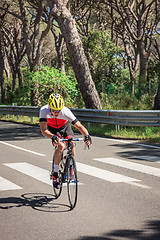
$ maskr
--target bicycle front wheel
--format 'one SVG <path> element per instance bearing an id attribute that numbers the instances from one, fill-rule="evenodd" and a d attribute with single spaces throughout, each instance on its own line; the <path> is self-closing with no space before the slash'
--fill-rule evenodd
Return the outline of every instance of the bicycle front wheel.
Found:
<path id="1" fill-rule="evenodd" d="M 63 152 L 62 154 L 61 161 L 59 165 L 58 175 L 59 181 L 60 185 L 59 183 L 59 187 L 58 189 L 54 187 L 53 180 L 52 180 L 53 188 L 54 195 L 56 199 L 61 195 L 62 189 L 62 185 L 63 183 L 62 178 L 62 174 L 64 166 L 63 159 Z M 53 158 L 52 167 L 51 180 L 52 178 L 52 174 L 54 173 L 54 155 Z"/>
<path id="2" fill-rule="evenodd" d="M 56 200 L 61 194 L 62 190 L 62 183 L 63 185 L 62 180 L 62 174 L 60 170 L 59 170 L 58 174 L 59 178 L 59 184 L 60 182 L 59 187 L 58 189 L 54 187 L 54 184 L 53 187 L 53 189 Z M 51 183 L 53 184 L 53 182 Z"/>
<path id="3" fill-rule="evenodd" d="M 68 159 L 67 164 L 67 184 L 68 196 L 71 209 L 72 209 L 76 206 L 78 190 L 77 175 L 76 165 L 75 160 L 73 156 L 72 156 Z"/>

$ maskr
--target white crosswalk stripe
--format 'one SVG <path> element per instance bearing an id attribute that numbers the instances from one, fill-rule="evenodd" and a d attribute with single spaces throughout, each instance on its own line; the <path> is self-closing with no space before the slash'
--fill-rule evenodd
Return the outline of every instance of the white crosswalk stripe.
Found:
<path id="1" fill-rule="evenodd" d="M 141 180 L 113 172 L 102 169 L 78 162 L 76 162 L 78 172 L 85 174 L 107 181 L 114 183 L 124 183 L 134 185 L 138 187 L 144 188 L 146 189 L 151 187 L 141 184 Z M 160 177 L 160 169 L 158 168 L 153 167 L 137 163 L 116 158 L 95 158 L 92 160 L 96 161 L 103 162 L 103 163 L 120 167 L 150 175 L 158 177 Z M 49 176 L 49 171 L 45 169 L 43 169 L 37 166 L 24 162 L 21 162 L 17 163 L 10 163 L 2 164 L 8 167 L 24 174 L 37 180 L 52 186 L 52 183 Z M 23 188 L 19 186 L 2 177 L 0 177 L 0 191 L 11 190 L 21 189 Z M 78 184 L 83 185 L 83 182 Z"/>
<path id="2" fill-rule="evenodd" d="M 94 160 L 106 163 L 108 164 L 117 166 L 125 168 L 136 171 L 147 174 L 152 175 L 158 177 L 160 177 L 160 169 L 136 163 L 122 160 L 121 159 L 113 158 L 96 158 L 92 159 Z"/>
<path id="3" fill-rule="evenodd" d="M 49 185 L 52 185 L 52 181 L 50 179 L 50 175 L 49 177 L 50 172 L 49 171 L 33 165 L 25 162 L 22 162 L 18 163 L 14 163 L 2 164 L 4 165 L 15 170 L 33 178 Z M 4 181 L 3 180 L 1 185 L 0 183 L 0 191 L 7 190 L 22 189 L 17 187 L 16 189 L 16 185 L 6 180 L 6 182 Z M 65 184 L 64 182 L 63 186 L 67 186 L 66 182 Z M 83 185 L 82 183 L 78 183 L 78 185 Z M 8 189 L 7 188 L 8 185 Z"/>
<path id="4" fill-rule="evenodd" d="M 19 163 L 13 163 L 3 164 L 6 166 L 13 169 L 18 171 L 24 174 L 34 178 L 35 179 L 45 183 L 51 185 L 52 183 L 49 177 L 49 171 L 46 170 L 41 168 L 25 162 L 21 162 Z"/>
<path id="5" fill-rule="evenodd" d="M 0 191 L 11 190 L 23 189 L 21 187 L 17 185 L 2 177 L 0 177 Z"/>
<path id="6" fill-rule="evenodd" d="M 119 174 L 105 170 L 95 167 L 94 167 L 84 164 L 77 162 L 77 169 L 78 171 L 95 177 L 101 179 L 114 183 L 126 183 L 140 187 L 145 188 L 151 188 L 149 187 L 135 182 L 140 182 L 140 180 L 129 177 Z"/>

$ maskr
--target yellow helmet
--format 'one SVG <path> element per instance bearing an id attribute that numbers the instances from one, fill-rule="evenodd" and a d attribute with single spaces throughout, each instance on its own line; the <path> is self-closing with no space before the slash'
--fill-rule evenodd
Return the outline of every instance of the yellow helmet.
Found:
<path id="1" fill-rule="evenodd" d="M 64 101 L 61 95 L 56 93 L 54 93 L 50 95 L 49 98 L 48 103 L 50 108 L 57 111 L 61 110 L 64 106 Z"/>

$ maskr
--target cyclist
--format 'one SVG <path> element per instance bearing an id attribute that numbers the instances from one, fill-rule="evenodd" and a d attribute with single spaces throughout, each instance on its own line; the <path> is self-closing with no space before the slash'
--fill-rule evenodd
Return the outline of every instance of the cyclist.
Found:
<path id="1" fill-rule="evenodd" d="M 76 128 L 77 128 L 84 137 L 85 142 L 87 146 L 91 145 L 92 141 L 87 129 L 82 125 L 70 110 L 70 109 L 64 106 L 64 101 L 61 95 L 56 93 L 54 93 L 49 96 L 48 104 L 42 107 L 41 106 L 39 117 L 41 133 L 46 137 L 50 138 L 52 141 L 53 146 L 57 146 L 54 157 L 54 172 L 52 177 L 53 179 L 53 184 L 55 188 L 59 188 L 58 169 L 62 154 L 63 151 L 65 147 L 64 143 L 59 141 L 59 138 L 65 138 L 74 137 L 74 134 L 72 129 L 70 123 Z M 75 148 L 73 144 L 72 149 L 73 155 L 75 155 Z"/>

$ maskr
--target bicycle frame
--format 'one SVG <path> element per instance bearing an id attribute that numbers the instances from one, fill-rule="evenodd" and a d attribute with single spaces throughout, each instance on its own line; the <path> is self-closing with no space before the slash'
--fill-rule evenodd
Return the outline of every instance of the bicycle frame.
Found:
<path id="1" fill-rule="evenodd" d="M 62 190 L 62 186 L 64 182 L 67 182 L 68 197 L 69 199 L 71 209 L 73 209 L 75 207 L 77 200 L 78 185 L 76 164 L 72 151 L 72 146 L 73 142 L 80 141 L 84 141 L 84 139 L 82 138 L 73 138 L 71 137 L 67 139 L 59 139 L 60 142 L 66 142 L 67 150 L 67 152 L 65 156 L 62 155 L 62 158 L 59 165 L 59 172 L 58 170 L 60 184 L 60 188 L 58 189 L 54 188 L 54 185 L 53 187 L 56 199 L 57 198 L 60 196 Z"/>

